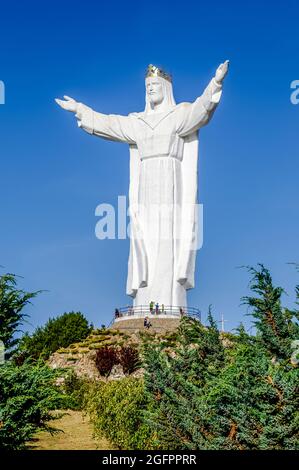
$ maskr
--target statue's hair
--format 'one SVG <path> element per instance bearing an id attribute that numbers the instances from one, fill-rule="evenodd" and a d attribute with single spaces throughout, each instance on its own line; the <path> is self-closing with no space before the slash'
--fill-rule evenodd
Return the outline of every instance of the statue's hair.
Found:
<path id="1" fill-rule="evenodd" d="M 157 80 L 161 81 L 164 99 L 167 102 L 165 103 L 167 107 L 171 107 L 175 106 L 176 103 L 173 94 L 173 90 L 172 83 L 171 83 L 167 80 L 161 77 L 157 77 Z M 145 112 L 147 112 L 151 111 L 151 107 L 149 98 L 146 92 L 146 97 L 145 101 L 146 103 L 145 108 Z"/>

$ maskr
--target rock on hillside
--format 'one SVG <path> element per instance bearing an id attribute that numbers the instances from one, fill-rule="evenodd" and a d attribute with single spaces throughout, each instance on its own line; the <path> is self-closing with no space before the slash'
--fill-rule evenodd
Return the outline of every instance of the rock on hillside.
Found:
<path id="1" fill-rule="evenodd" d="M 168 331 L 174 328 L 174 323 L 170 323 L 167 329 L 160 326 L 161 319 L 156 321 L 155 326 L 146 331 L 141 329 L 139 325 L 139 320 L 143 323 L 143 319 L 136 319 L 117 323 L 109 329 L 102 329 L 94 330 L 83 342 L 71 344 L 68 348 L 62 348 L 52 354 L 48 361 L 49 366 L 53 368 L 72 368 L 78 377 L 84 377 L 90 380 L 116 380 L 125 376 L 121 366 L 118 364 L 114 366 L 108 376 L 101 376 L 95 364 L 96 354 L 98 350 L 104 347 L 113 347 L 117 349 L 130 346 L 139 351 L 142 343 L 148 341 L 160 343 L 163 342 L 166 346 L 170 346 L 174 344 L 176 337 L 175 331 Z M 137 377 L 143 375 L 143 370 L 140 368 L 130 375 Z M 121 328 L 120 323 L 125 323 L 126 328 Z M 120 329 L 113 329 L 117 326 Z M 177 321 L 176 326 L 180 323 Z M 160 328 L 162 331 L 158 332 Z"/>

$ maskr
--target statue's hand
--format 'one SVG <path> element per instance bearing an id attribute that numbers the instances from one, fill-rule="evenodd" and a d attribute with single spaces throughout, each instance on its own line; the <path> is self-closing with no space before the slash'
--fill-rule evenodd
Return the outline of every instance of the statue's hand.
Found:
<path id="1" fill-rule="evenodd" d="M 216 71 L 215 78 L 218 83 L 221 84 L 225 77 L 228 72 L 229 62 L 227 59 L 224 63 L 220 64 Z"/>
<path id="2" fill-rule="evenodd" d="M 55 99 L 56 103 L 62 108 L 68 111 L 76 113 L 79 103 L 74 100 L 74 99 L 66 95 L 64 96 L 65 100 L 57 99 Z"/>

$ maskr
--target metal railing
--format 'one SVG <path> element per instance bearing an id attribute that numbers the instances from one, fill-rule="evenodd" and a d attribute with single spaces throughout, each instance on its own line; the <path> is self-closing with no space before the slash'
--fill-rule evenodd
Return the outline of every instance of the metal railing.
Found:
<path id="1" fill-rule="evenodd" d="M 120 308 L 115 310 L 114 320 L 117 320 L 123 318 L 146 317 L 146 316 L 159 318 L 165 316 L 170 317 L 172 316 L 178 318 L 186 315 L 194 317 L 201 320 L 201 313 L 199 309 L 194 307 L 188 307 L 160 305 L 156 307 L 155 304 L 152 309 L 149 305 L 142 305 L 138 306 L 129 306 Z"/>

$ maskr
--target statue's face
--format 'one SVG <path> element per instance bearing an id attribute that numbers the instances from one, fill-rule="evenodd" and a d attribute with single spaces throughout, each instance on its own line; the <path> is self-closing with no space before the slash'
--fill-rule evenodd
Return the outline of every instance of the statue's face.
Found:
<path id="1" fill-rule="evenodd" d="M 161 104 L 164 98 L 163 91 L 163 89 L 161 81 L 158 77 L 149 77 L 147 78 L 146 79 L 146 92 L 150 103 L 154 105 Z"/>

